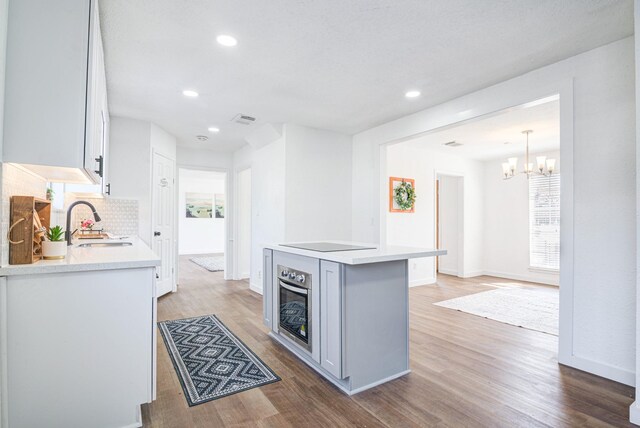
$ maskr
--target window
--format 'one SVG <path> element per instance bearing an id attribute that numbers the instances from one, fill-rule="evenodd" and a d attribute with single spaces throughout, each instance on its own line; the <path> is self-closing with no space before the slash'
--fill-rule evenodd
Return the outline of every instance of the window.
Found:
<path id="1" fill-rule="evenodd" d="M 528 180 L 529 186 L 529 224 L 530 246 L 530 267 L 537 268 L 559 270 L 560 248 L 560 175 L 553 175 L 549 177 L 541 176 L 533 176 Z"/>

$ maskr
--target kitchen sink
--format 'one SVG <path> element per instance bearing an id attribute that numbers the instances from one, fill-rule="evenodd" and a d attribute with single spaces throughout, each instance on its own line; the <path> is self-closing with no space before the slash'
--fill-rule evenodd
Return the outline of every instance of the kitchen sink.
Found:
<path id="1" fill-rule="evenodd" d="M 130 242 L 94 242 L 90 243 L 86 243 L 78 244 L 77 247 L 85 248 L 88 247 L 115 247 L 130 246 L 134 245 Z"/>

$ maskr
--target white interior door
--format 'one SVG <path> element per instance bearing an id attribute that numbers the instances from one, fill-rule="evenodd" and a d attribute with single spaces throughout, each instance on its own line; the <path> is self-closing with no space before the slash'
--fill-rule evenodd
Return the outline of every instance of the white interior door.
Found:
<path id="1" fill-rule="evenodd" d="M 161 259 L 161 266 L 157 268 L 156 283 L 157 295 L 160 296 L 176 289 L 175 272 L 175 223 L 174 219 L 175 211 L 175 160 L 170 159 L 158 153 L 153 152 L 152 178 L 152 249 Z"/>

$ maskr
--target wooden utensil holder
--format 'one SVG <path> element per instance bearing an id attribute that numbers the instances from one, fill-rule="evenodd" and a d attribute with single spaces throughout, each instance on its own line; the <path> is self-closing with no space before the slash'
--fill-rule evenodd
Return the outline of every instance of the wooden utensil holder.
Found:
<path id="1" fill-rule="evenodd" d="M 46 231 L 50 226 L 50 221 L 51 205 L 50 201 L 29 196 L 12 196 L 10 200 L 10 227 L 8 232 L 9 250 L 9 264 L 30 264 L 42 258 L 42 250 L 41 243 L 44 238 Z"/>

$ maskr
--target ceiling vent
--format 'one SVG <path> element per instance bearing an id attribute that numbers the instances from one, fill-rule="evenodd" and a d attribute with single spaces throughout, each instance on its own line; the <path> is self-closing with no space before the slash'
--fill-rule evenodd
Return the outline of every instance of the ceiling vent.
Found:
<path id="1" fill-rule="evenodd" d="M 242 114 L 237 114 L 231 121 L 233 122 L 244 125 L 250 125 L 256 122 L 256 118 L 248 115 Z"/>
<path id="2" fill-rule="evenodd" d="M 464 145 L 461 143 L 459 143 L 455 141 L 452 141 L 442 144 L 448 147 L 458 147 Z"/>
<path id="3" fill-rule="evenodd" d="M 208 140 L 209 138 L 207 136 L 203 135 L 199 135 L 195 137 L 197 138 L 196 139 L 201 142 L 204 142 Z"/>

